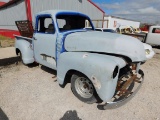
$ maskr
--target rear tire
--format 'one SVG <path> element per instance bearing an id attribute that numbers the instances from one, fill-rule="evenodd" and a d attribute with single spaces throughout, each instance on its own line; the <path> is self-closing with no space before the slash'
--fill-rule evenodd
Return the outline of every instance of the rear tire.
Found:
<path id="1" fill-rule="evenodd" d="M 73 93 L 77 98 L 83 102 L 90 104 L 98 102 L 97 101 L 96 97 L 97 95 L 95 89 L 93 85 L 89 79 L 85 76 L 83 74 L 77 73 L 75 74 L 73 74 L 71 78 L 71 89 Z"/>
<path id="2" fill-rule="evenodd" d="M 29 64 L 25 64 L 22 58 L 23 58 L 23 56 L 21 52 L 19 52 L 19 56 L 20 60 L 21 61 L 23 65 L 27 66 L 31 66 L 29 65 L 33 66 L 37 66 L 38 64 L 34 62 Z"/>

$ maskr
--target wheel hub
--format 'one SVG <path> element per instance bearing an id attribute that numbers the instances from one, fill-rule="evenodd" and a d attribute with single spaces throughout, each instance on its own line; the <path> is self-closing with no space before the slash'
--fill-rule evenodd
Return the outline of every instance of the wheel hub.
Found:
<path id="1" fill-rule="evenodd" d="M 83 77 L 80 77 L 76 79 L 75 83 L 75 87 L 78 94 L 85 98 L 89 98 L 92 97 L 93 93 L 93 86 L 91 82 L 87 79 Z"/>

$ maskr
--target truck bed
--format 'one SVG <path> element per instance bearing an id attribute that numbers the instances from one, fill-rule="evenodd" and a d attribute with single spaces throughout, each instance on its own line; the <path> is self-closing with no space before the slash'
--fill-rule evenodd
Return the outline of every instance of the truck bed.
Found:
<path id="1" fill-rule="evenodd" d="M 145 42 L 146 41 L 147 33 L 123 33 L 124 35 L 128 35 L 134 37 L 138 39 L 142 42 Z"/>

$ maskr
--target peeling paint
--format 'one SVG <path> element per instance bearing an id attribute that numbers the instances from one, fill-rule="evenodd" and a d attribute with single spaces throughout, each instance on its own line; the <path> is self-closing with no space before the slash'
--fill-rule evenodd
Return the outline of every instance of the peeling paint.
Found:
<path id="1" fill-rule="evenodd" d="M 94 76 L 92 76 L 91 79 L 92 82 L 95 87 L 96 88 L 100 89 L 101 88 L 101 84 L 98 79 Z"/>
<path id="2" fill-rule="evenodd" d="M 88 57 L 88 54 L 84 54 L 83 57 L 84 58 Z"/>

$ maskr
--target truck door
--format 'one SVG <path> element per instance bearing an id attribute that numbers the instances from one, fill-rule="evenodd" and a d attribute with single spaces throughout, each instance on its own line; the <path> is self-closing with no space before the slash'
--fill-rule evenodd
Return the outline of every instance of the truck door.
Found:
<path id="1" fill-rule="evenodd" d="M 151 26 L 151 31 L 150 29 L 148 35 L 147 33 L 146 43 L 153 45 L 160 45 L 160 28 L 158 25 L 157 27 L 153 27 L 153 29 Z"/>
<path id="2" fill-rule="evenodd" d="M 34 41 L 34 54 L 36 62 L 37 62 L 43 65 L 53 69 L 56 69 L 55 52 L 56 48 L 55 50 L 56 40 L 56 32 L 55 28 L 54 23 L 50 15 L 39 15 L 41 16 L 37 16 L 36 21 L 35 33 L 33 37 Z"/>

